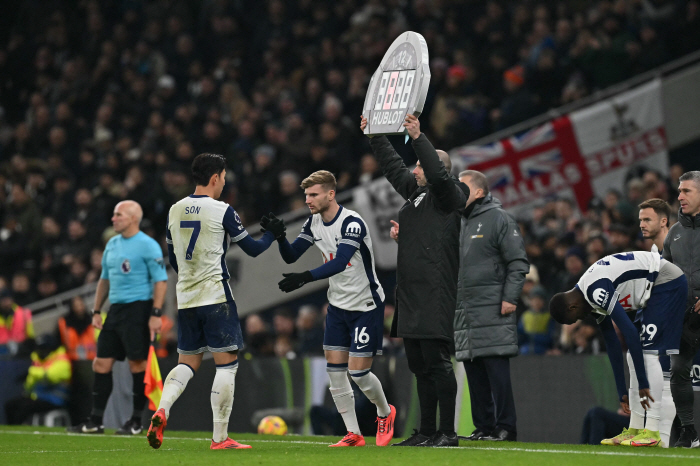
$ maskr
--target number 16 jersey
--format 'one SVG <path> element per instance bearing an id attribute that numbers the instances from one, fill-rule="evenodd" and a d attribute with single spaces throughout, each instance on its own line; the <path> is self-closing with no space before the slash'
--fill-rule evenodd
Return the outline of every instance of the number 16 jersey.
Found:
<path id="1" fill-rule="evenodd" d="M 230 276 L 224 259 L 230 242 L 238 242 L 248 235 L 238 215 L 231 206 L 205 195 L 191 195 L 176 203 L 170 208 L 167 225 L 166 241 L 173 246 L 178 265 L 178 279 L 176 287 L 178 308 L 183 309 L 233 301 L 233 296 L 228 282 Z"/>

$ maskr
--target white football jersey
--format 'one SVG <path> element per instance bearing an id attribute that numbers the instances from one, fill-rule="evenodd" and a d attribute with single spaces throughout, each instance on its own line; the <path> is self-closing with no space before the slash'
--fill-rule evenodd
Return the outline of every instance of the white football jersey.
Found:
<path id="1" fill-rule="evenodd" d="M 600 314 L 599 322 L 612 312 L 617 301 L 625 311 L 636 310 L 644 308 L 648 300 L 663 260 L 657 252 L 636 251 L 607 256 L 590 266 L 578 282 L 577 286 L 582 292 L 595 313 Z"/>
<path id="2" fill-rule="evenodd" d="M 337 252 L 338 245 L 344 243 L 358 248 L 355 252 L 345 270 L 329 278 L 328 300 L 331 305 L 337 308 L 349 311 L 369 311 L 375 309 L 385 298 L 384 292 L 377 278 L 375 270 L 371 238 L 365 223 L 358 213 L 340 206 L 338 213 L 331 222 L 325 223 L 319 213 L 309 217 L 303 227 L 299 237 L 316 245 L 321 251 L 324 263 L 333 259 Z"/>
<path id="3" fill-rule="evenodd" d="M 230 277 L 226 266 L 225 257 L 230 241 L 237 242 L 249 235 L 241 223 L 239 216 L 229 205 L 205 195 L 200 196 L 192 195 L 181 200 L 172 206 L 169 212 L 166 239 L 173 246 L 178 266 L 178 280 L 176 285 L 178 308 L 182 309 L 233 301 L 233 296 L 228 282 Z"/>

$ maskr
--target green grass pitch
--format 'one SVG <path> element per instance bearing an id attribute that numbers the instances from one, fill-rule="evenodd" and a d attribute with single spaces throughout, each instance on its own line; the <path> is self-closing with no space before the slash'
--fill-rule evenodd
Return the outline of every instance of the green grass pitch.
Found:
<path id="1" fill-rule="evenodd" d="M 539 466 L 582 465 L 599 466 L 603 464 L 630 465 L 695 464 L 700 460 L 700 450 L 661 449 L 521 443 L 461 442 L 460 448 L 421 448 L 375 447 L 373 438 L 368 437 L 368 447 L 328 449 L 328 444 L 339 440 L 333 437 L 265 436 L 244 433 L 231 436 L 236 440 L 253 446 L 252 450 L 209 451 L 210 433 L 166 431 L 163 446 L 158 450 L 150 449 L 144 436 L 126 437 L 111 435 L 89 435 L 67 434 L 61 429 L 11 426 L 0 426 L 0 465 L 48 465 L 52 466 L 71 465 L 150 465 L 154 466 L 191 465 L 257 465 L 261 464 L 302 465 L 316 464 L 333 466 L 374 464 L 406 466 L 410 464 L 476 466 L 534 465 Z"/>

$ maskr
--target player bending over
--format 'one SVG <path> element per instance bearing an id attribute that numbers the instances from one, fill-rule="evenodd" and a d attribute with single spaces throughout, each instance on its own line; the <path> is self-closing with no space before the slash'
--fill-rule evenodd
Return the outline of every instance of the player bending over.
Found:
<path id="1" fill-rule="evenodd" d="M 192 176 L 197 185 L 194 193 L 173 205 L 169 212 L 166 235 L 170 263 L 178 275 L 176 290 L 178 305 L 178 364 L 167 376 L 158 410 L 153 416 L 147 436 L 150 446 L 157 449 L 162 445 L 164 429 L 172 406 L 185 389 L 201 363 L 204 351 L 211 351 L 216 365 L 216 372 L 211 393 L 211 403 L 213 414 L 213 437 L 210 449 L 235 449 L 252 448 L 228 438 L 227 429 L 234 398 L 235 379 L 238 366 L 237 353 L 244 346 L 236 306 L 228 282 L 230 277 L 225 262 L 225 255 L 230 241 L 236 242 L 248 255 L 255 257 L 268 249 L 276 237 L 284 235 L 284 224 L 279 220 L 268 223 L 267 233 L 258 241 L 252 239 L 242 225 L 238 214 L 226 203 L 217 201 L 225 185 L 226 163 L 222 155 L 204 153 L 197 156 L 192 163 Z"/>
<path id="2" fill-rule="evenodd" d="M 364 446 L 365 441 L 360 431 L 356 416 L 353 392 L 347 372 L 366 396 L 377 408 L 377 428 L 376 445 L 387 446 L 393 437 L 396 409 L 388 404 L 379 379 L 370 371 L 374 355 L 381 355 L 383 337 L 384 293 L 375 273 L 371 239 L 365 223 L 358 214 L 339 205 L 335 199 L 336 179 L 329 171 L 317 171 L 303 181 L 301 187 L 305 190 L 306 202 L 312 214 L 303 226 L 300 234 L 291 245 L 284 237 L 279 239 L 279 250 L 286 263 L 293 263 L 314 243 L 321 251 L 325 263 L 318 268 L 300 273 L 283 274 L 285 278 L 278 284 L 283 292 L 291 292 L 309 282 L 331 277 L 328 295 L 329 302 L 323 348 L 326 357 L 332 397 L 348 431 L 347 435 L 331 447 Z M 268 228 L 265 217 L 261 223 L 264 229 Z"/>
<path id="3" fill-rule="evenodd" d="M 678 353 L 683 322 L 685 301 L 687 294 L 687 281 L 680 268 L 660 257 L 658 252 L 638 251 L 607 256 L 591 266 L 572 290 L 557 294 L 550 300 L 550 313 L 556 321 L 562 324 L 571 324 L 591 313 L 599 314 L 597 321 L 603 333 L 623 411 L 631 413 L 629 427 L 615 437 L 600 442 L 606 445 L 649 446 L 662 446 L 659 430 L 664 380 L 659 355 Z M 614 330 L 613 321 L 617 326 L 625 340 L 629 349 L 627 357 L 630 375 L 629 397 L 626 392 L 621 345 Z M 626 316 L 625 311 L 637 311 L 634 323 Z"/>

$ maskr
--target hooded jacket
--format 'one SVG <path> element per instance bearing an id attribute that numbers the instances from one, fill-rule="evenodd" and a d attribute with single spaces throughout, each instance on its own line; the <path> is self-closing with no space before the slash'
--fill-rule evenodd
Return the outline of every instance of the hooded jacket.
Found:
<path id="1" fill-rule="evenodd" d="M 489 194 L 482 200 L 476 200 L 473 208 L 467 210 L 461 221 L 460 246 L 460 264 L 454 328 L 456 356 L 457 360 L 471 360 L 477 357 L 498 356 L 513 356 L 518 354 L 518 341 L 516 325 L 516 314 L 501 315 L 502 300 L 516 305 L 530 266 L 526 255 L 524 243 L 518 226 L 512 216 L 503 210 L 500 201 Z"/>

